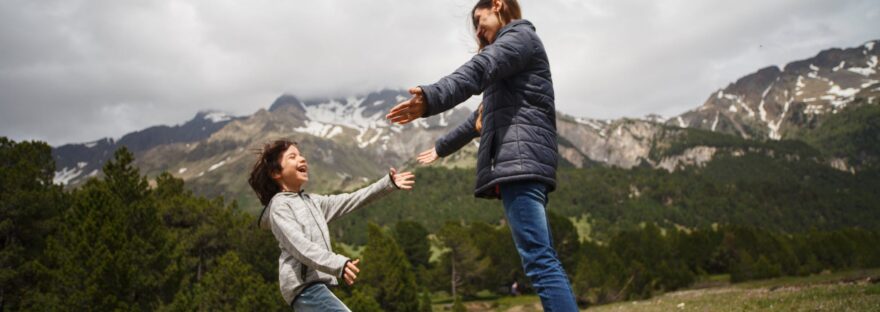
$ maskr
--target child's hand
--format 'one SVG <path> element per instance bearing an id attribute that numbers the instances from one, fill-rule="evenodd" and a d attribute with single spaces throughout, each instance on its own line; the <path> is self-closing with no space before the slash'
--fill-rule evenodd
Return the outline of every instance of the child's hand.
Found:
<path id="1" fill-rule="evenodd" d="M 414 179 L 415 177 L 413 173 L 409 172 L 405 172 L 397 173 L 397 170 L 394 168 L 390 168 L 390 175 L 393 182 L 399 189 L 408 190 L 412 189 L 412 185 L 415 183 Z"/>
<path id="2" fill-rule="evenodd" d="M 352 285 L 355 281 L 359 272 L 357 265 L 361 259 L 355 259 L 357 260 L 345 262 L 347 263 L 344 269 L 344 273 L 343 278 L 344 276 L 345 281 L 348 285 Z"/>
<path id="3" fill-rule="evenodd" d="M 421 164 L 429 164 L 433 162 L 439 158 L 435 148 L 433 147 L 420 153 L 417 157 L 418 162 Z"/>

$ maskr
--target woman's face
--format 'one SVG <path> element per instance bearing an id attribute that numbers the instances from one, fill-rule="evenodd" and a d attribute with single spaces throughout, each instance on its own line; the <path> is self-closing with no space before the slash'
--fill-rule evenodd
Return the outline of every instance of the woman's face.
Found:
<path id="1" fill-rule="evenodd" d="M 476 35 L 479 40 L 488 44 L 493 43 L 499 30 L 502 26 L 502 24 L 493 8 L 479 8 L 474 11 L 473 19 L 476 26 Z"/>

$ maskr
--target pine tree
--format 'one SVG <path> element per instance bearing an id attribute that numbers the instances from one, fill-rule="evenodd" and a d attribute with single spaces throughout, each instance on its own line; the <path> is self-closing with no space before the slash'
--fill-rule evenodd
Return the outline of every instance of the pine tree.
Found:
<path id="1" fill-rule="evenodd" d="M 414 268 L 423 267 L 427 268 L 430 255 L 430 245 L 427 238 L 429 233 L 420 223 L 413 221 L 400 221 L 395 226 L 395 239 L 401 247 Z"/>
<path id="2" fill-rule="evenodd" d="M 433 308 L 430 296 L 430 292 L 424 290 L 421 294 L 419 301 L 419 311 L 422 312 L 432 312 Z"/>
<path id="3" fill-rule="evenodd" d="M 376 290 L 368 285 L 362 285 L 352 291 L 352 295 L 345 300 L 346 306 L 352 311 L 377 312 L 381 312 L 383 310 L 379 303 L 375 299 L 373 294 Z"/>
<path id="4" fill-rule="evenodd" d="M 217 259 L 217 265 L 212 268 L 196 286 L 193 296 L 191 310 L 206 311 L 274 311 L 285 310 L 285 305 L 273 284 L 267 283 L 246 264 L 242 262 L 235 252 L 229 252 Z"/>
<path id="5" fill-rule="evenodd" d="M 63 213 L 58 232 L 49 238 L 46 250 L 45 271 L 47 278 L 42 285 L 43 293 L 34 297 L 34 308 L 58 306 L 62 305 L 74 309 L 104 310 L 131 309 L 145 310 L 157 308 L 162 302 L 162 289 L 167 286 L 164 271 L 168 264 L 172 244 L 168 239 L 157 213 L 154 201 L 148 196 L 149 192 L 146 181 L 132 165 L 133 156 L 124 147 L 115 153 L 114 158 L 105 165 L 106 181 L 91 180 L 73 193 L 71 207 Z"/>
<path id="6" fill-rule="evenodd" d="M 452 312 L 466 312 L 467 310 L 464 305 L 461 299 L 461 296 L 455 296 L 455 298 L 452 307 Z"/>
<path id="7" fill-rule="evenodd" d="M 363 257 L 361 272 L 358 278 L 357 283 L 373 286 L 376 290 L 375 297 L 385 311 L 415 311 L 419 308 L 418 289 L 415 282 L 415 276 L 411 266 L 399 245 L 376 224 L 370 223 L 368 227 L 368 242 Z"/>
<path id="8" fill-rule="evenodd" d="M 468 295 L 474 295 L 478 289 L 474 289 L 480 284 L 479 279 L 491 264 L 490 258 L 481 258 L 481 251 L 473 244 L 468 232 L 459 224 L 453 222 L 449 222 L 438 232 L 438 237 L 445 247 L 449 249 L 445 259 L 450 275 L 450 280 L 451 292 L 453 296 Z"/>
<path id="9" fill-rule="evenodd" d="M 51 155 L 51 149 L 47 144 L 40 142 L 23 142 L 17 143 L 4 137 L 0 137 L 0 311 L 21 309 L 21 297 L 35 286 L 35 282 L 38 278 L 32 268 L 45 247 L 45 239 L 54 229 L 53 221 L 63 204 L 63 194 L 60 187 L 53 184 L 53 176 L 55 165 Z"/>

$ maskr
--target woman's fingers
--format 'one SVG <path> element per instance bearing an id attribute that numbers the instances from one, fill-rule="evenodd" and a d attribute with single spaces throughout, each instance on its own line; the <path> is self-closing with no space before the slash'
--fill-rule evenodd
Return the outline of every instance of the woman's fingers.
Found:
<path id="1" fill-rule="evenodd" d="M 411 98 L 404 101 L 392 108 L 386 116 L 386 119 L 390 120 L 392 123 L 396 123 L 402 125 L 410 122 L 421 117 L 424 113 L 426 109 L 426 106 L 422 90 L 419 87 L 409 88 L 409 92 L 413 95 Z"/>
<path id="2" fill-rule="evenodd" d="M 422 164 L 426 164 L 430 163 L 434 161 L 438 158 L 438 156 L 435 149 L 433 148 L 432 148 L 422 152 L 417 156 L 417 160 Z"/>
<path id="3" fill-rule="evenodd" d="M 411 100 L 412 99 L 401 102 L 390 110 L 388 115 L 385 117 L 389 116 L 399 114 L 409 108 Z"/>
<path id="4" fill-rule="evenodd" d="M 406 124 L 416 119 L 417 119 L 416 115 L 405 111 L 398 113 L 394 114 L 390 114 L 386 116 L 392 123 L 396 123 L 401 125 Z"/>

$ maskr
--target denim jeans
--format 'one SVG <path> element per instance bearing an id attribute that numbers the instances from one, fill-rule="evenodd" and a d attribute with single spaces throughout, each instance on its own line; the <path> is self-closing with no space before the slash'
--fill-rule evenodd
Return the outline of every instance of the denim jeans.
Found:
<path id="1" fill-rule="evenodd" d="M 500 184 L 501 195 L 508 223 L 512 233 L 513 239 L 521 259 L 525 274 L 529 277 L 541 300 L 544 311 L 578 311 L 569 280 L 552 245 L 552 237 L 550 232 L 545 210 L 547 201 L 546 184 L 527 180 Z"/>
<path id="2" fill-rule="evenodd" d="M 324 283 L 316 283 L 305 288 L 296 298 L 292 304 L 294 311 L 299 312 L 325 311 L 340 312 L 351 312 L 329 289 Z"/>

